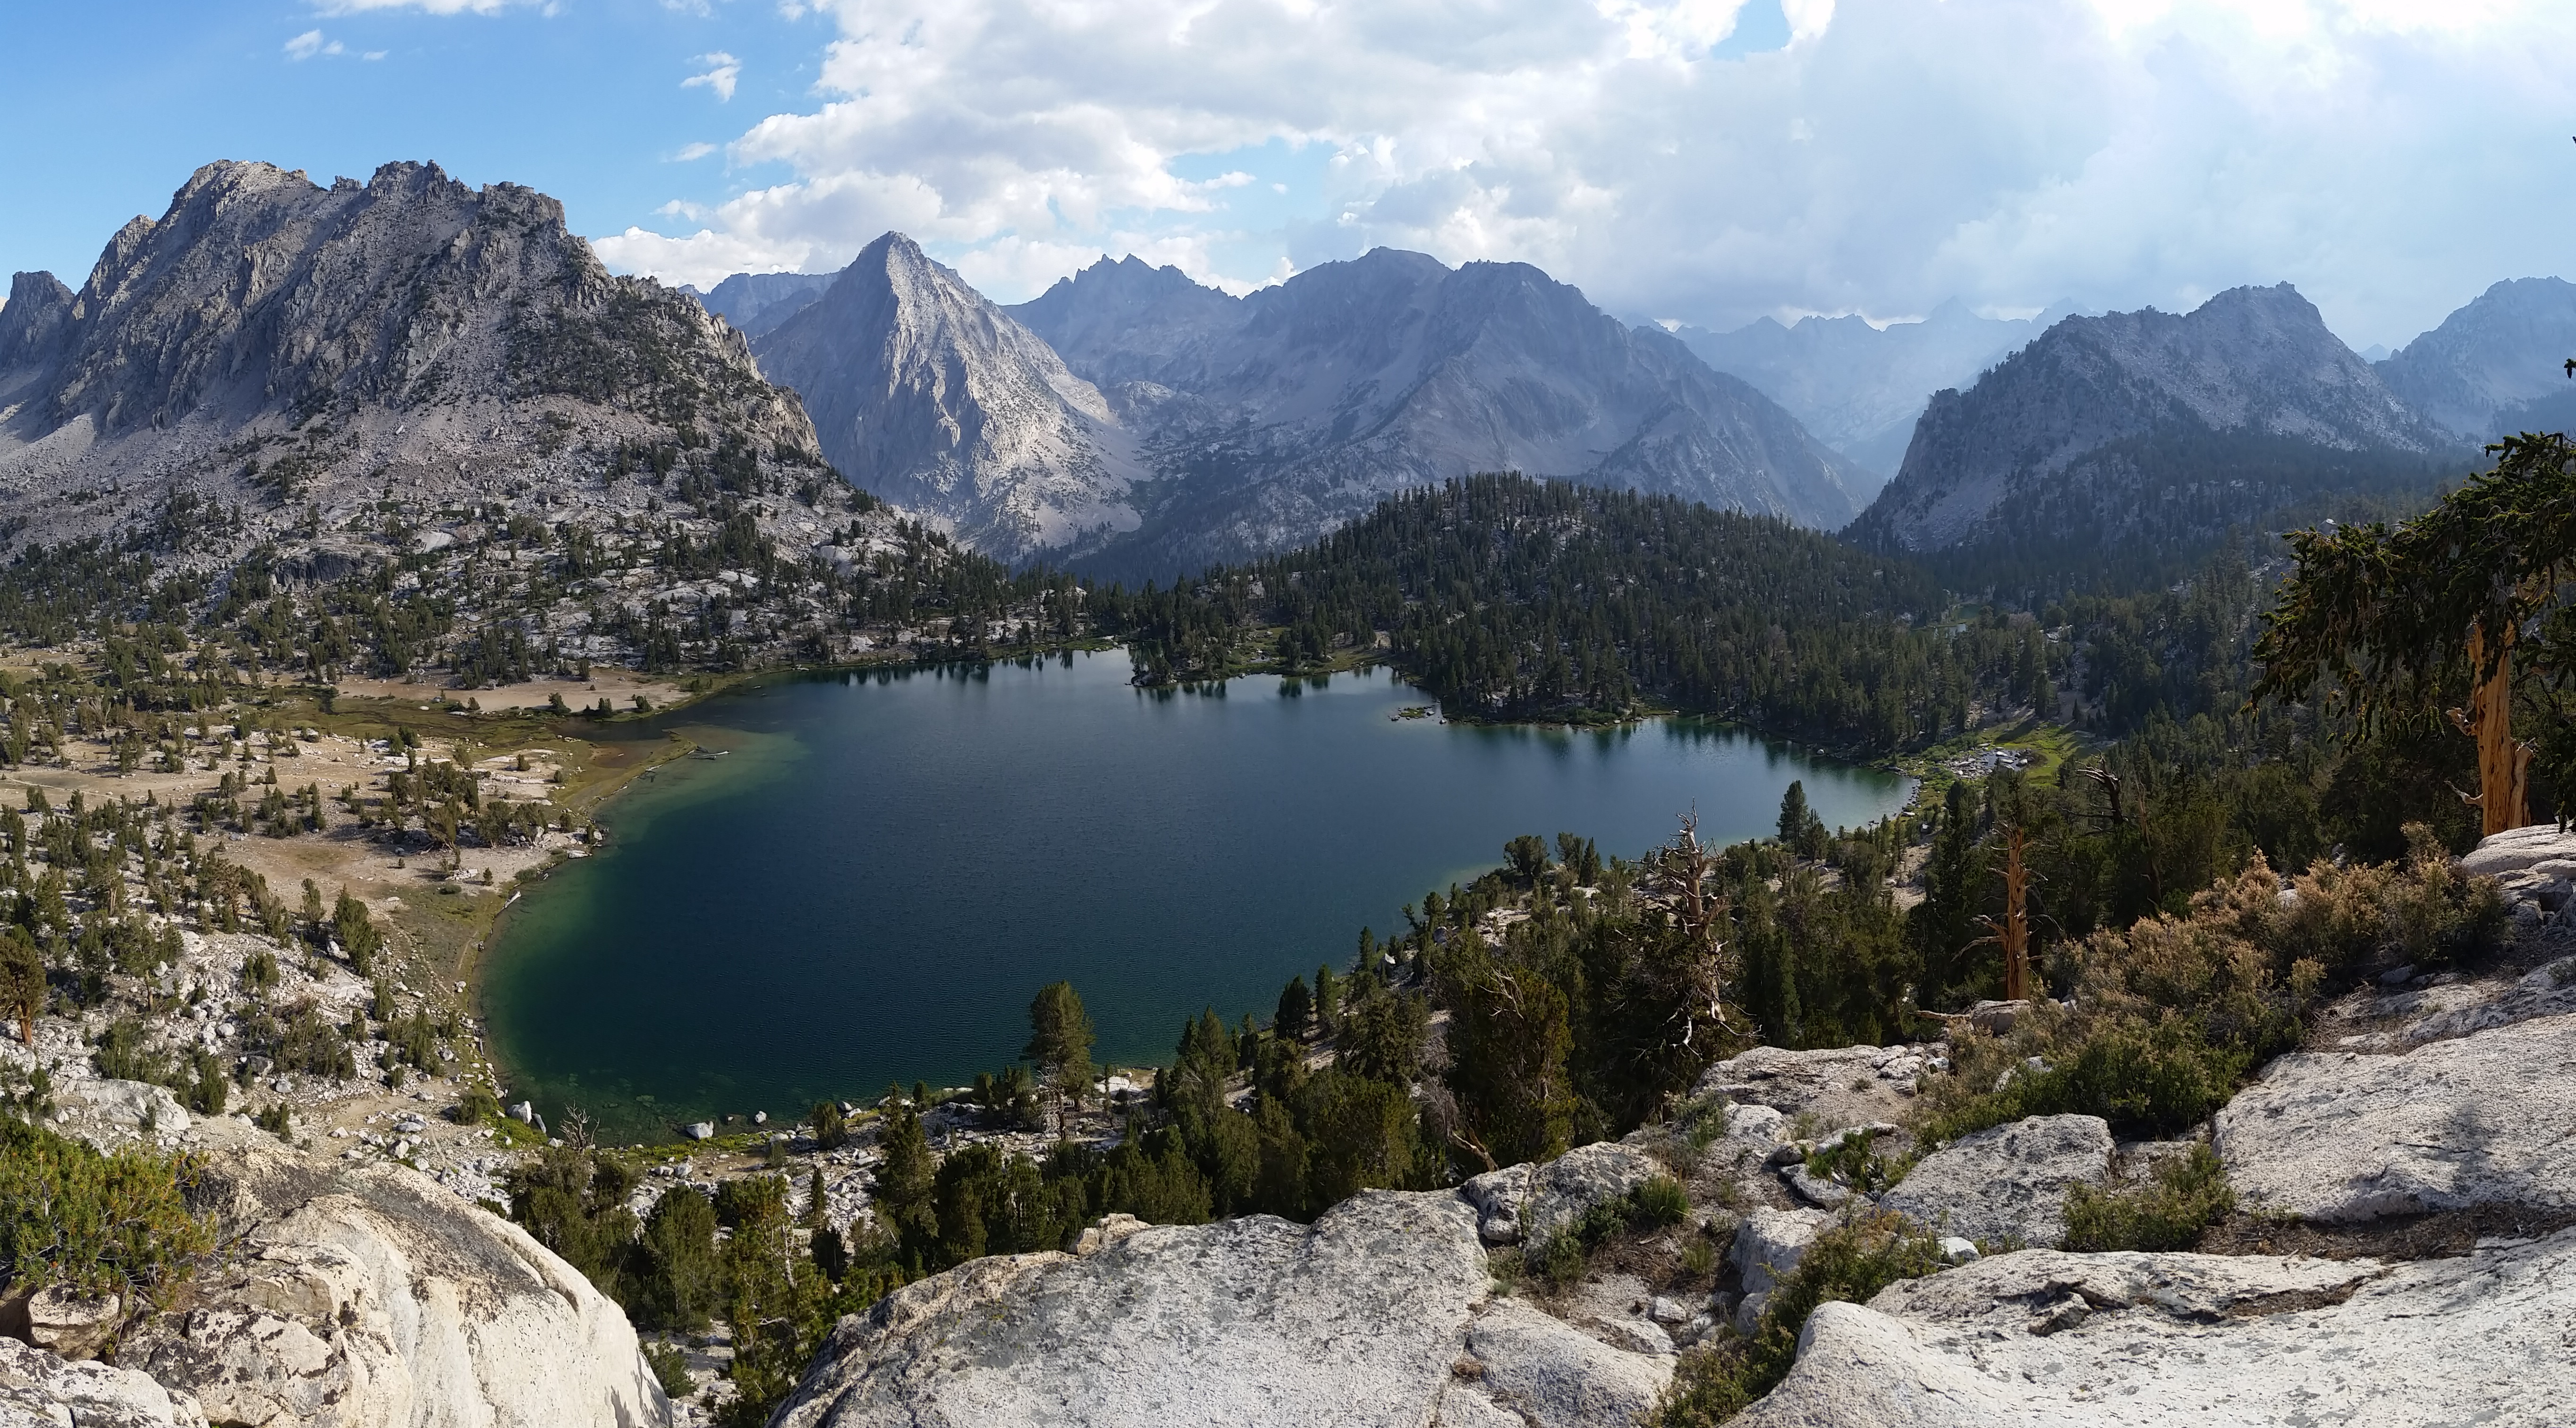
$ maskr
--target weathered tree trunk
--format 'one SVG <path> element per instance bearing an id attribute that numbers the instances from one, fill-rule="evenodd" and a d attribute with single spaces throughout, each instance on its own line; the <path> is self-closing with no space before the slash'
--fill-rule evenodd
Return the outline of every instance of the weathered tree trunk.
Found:
<path id="1" fill-rule="evenodd" d="M 2007 846 L 2007 862 L 2002 872 L 2006 891 L 2005 917 L 2001 923 L 1984 916 L 1976 920 L 1991 933 L 1969 945 L 1998 944 L 2004 953 L 2004 1000 L 2019 1001 L 2029 997 L 2028 954 L 2029 944 L 2026 893 L 2029 874 L 2023 858 L 2025 833 L 2018 825 L 2010 830 Z"/>
<path id="2" fill-rule="evenodd" d="M 2528 743 L 2513 739 L 2511 728 L 2511 651 L 2516 631 L 2506 626 L 2494 671 L 2476 682 L 2468 710 L 2450 710 L 2453 723 L 2476 742 L 2479 794 L 2466 800 L 2481 810 L 2481 837 L 2528 825 L 2529 767 L 2534 752 Z M 2471 630 L 2467 649 L 2474 679 L 2485 663 L 2485 633 L 2482 627 Z"/>

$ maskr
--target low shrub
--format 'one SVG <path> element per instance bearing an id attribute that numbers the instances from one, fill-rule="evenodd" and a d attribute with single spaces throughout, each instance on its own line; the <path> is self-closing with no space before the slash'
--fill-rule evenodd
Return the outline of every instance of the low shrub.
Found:
<path id="1" fill-rule="evenodd" d="M 1680 1224 L 1689 1217 L 1690 1206 L 1686 1193 L 1678 1180 L 1668 1175 L 1651 1176 L 1631 1193 L 1630 1224 L 1640 1229 Z"/>
<path id="2" fill-rule="evenodd" d="M 503 1119 L 503 1110 L 497 1099 L 488 1089 L 478 1086 L 469 1086 L 449 1113 L 452 1120 L 461 1125 L 472 1126 L 498 1122 Z"/>
<path id="3" fill-rule="evenodd" d="M 676 1400 L 685 1397 L 695 1386 L 689 1375 L 684 1352 L 674 1344 L 648 1341 L 643 1347 L 643 1356 L 666 1396 Z"/>
<path id="4" fill-rule="evenodd" d="M 2199 1123 L 2225 1103 L 2239 1080 L 2260 1061 L 2295 1044 L 2295 1022 L 2274 1027 L 2253 1045 L 2213 1044 L 2196 1018 L 2167 1011 L 2151 1022 L 2118 1015 L 2048 1018 L 2043 1029 L 2005 1041 L 1982 1037 L 1963 1038 L 1953 1046 L 1954 1071 L 1929 1099 L 1935 1110 L 1922 1124 L 1917 1138 L 1931 1146 L 2033 1115 L 2086 1114 L 2120 1125 L 2168 1133 Z M 2026 1064 L 2032 1055 L 2044 1062 L 2038 1069 Z"/>
<path id="5" fill-rule="evenodd" d="M 1687 1195 L 1678 1180 L 1666 1175 L 1654 1175 L 1623 1197 L 1597 1205 L 1576 1221 L 1556 1232 L 1526 1255 L 1527 1268 L 1558 1289 L 1581 1277 L 1593 1249 L 1618 1234 L 1659 1228 L 1684 1222 L 1691 1212 Z"/>
<path id="6" fill-rule="evenodd" d="M 0 1118 L 0 1286 L 64 1286 L 84 1294 L 115 1293 L 131 1304 L 155 1302 L 190 1273 L 196 1259 L 214 1246 L 212 1227 L 187 1209 L 186 1192 L 194 1164 L 133 1149 L 106 1156 L 83 1144 L 17 1120 Z"/>
<path id="7" fill-rule="evenodd" d="M 1887 1188 L 1900 1178 L 1907 1165 L 1902 1162 L 1891 1162 L 1876 1149 L 1878 1133 L 1862 1128 L 1829 1148 L 1816 1151 L 1807 1157 L 1806 1167 L 1811 1175 L 1821 1179 L 1830 1179 L 1864 1193 L 1874 1194 Z"/>
<path id="8" fill-rule="evenodd" d="M 1893 1283 L 1930 1274 L 1944 1264 L 1936 1237 L 1899 1214 L 1878 1211 L 1823 1231 L 1812 1243 L 1794 1271 L 1778 1283 L 1750 1337 L 1720 1335 L 1682 1356 L 1672 1381 L 1648 1423 L 1654 1428 L 1704 1428 L 1730 1419 L 1777 1385 L 1794 1363 L 1798 1339 L 1815 1307 L 1827 1302 L 1864 1302 Z"/>
<path id="9" fill-rule="evenodd" d="M 144 1029 L 136 1017 L 115 1018 L 101 1033 L 94 1044 L 91 1058 L 100 1075 L 111 1079 L 160 1083 L 169 1079 L 169 1066 L 165 1059 L 144 1049 Z"/>
<path id="10" fill-rule="evenodd" d="M 2195 895 L 2185 916 L 2151 916 L 2125 929 L 2098 932 L 2064 955 L 2074 1011 L 2041 1002 L 2003 1039 L 1963 1033 L 1952 1040 L 1953 1075 L 1925 1080 L 1917 1138 L 1932 1144 L 2032 1115 L 2081 1113 L 2151 1133 L 2170 1133 L 2207 1119 L 2262 1062 L 2297 1045 L 2324 989 L 2359 970 L 2403 963 L 2430 966 L 2477 955 L 2499 943 L 2507 923 L 2494 880 L 2461 876 L 2426 829 L 2413 827 L 2409 860 L 2399 865 L 2339 867 L 2321 860 L 2285 886 L 2258 855 L 2242 873 Z"/>
<path id="11" fill-rule="evenodd" d="M 2068 1232 L 2062 1248 L 2073 1251 L 2177 1251 L 2193 1249 L 2205 1229 L 2231 1212 L 2236 1204 L 2219 1157 L 2208 1144 L 2195 1144 L 2189 1155 L 2159 1165 L 2150 1183 L 2131 1191 L 2117 1192 L 2080 1185 L 2069 1187 L 2065 1206 Z"/>

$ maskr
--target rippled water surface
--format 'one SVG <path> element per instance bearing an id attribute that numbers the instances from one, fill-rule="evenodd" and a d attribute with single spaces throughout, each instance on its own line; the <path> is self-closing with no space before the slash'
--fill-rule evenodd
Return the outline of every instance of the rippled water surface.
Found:
<path id="1" fill-rule="evenodd" d="M 1160 1060 L 1198 1009 L 1267 1012 L 1289 975 L 1347 962 L 1363 924 L 1386 933 L 1420 894 L 1495 864 L 1509 835 L 1574 830 L 1630 857 L 1668 838 L 1688 808 L 1718 842 L 1766 832 L 1793 777 L 1828 824 L 1860 824 L 1900 806 L 1909 788 L 1901 777 L 1817 760 L 1718 723 L 1672 718 L 1606 732 L 1477 728 L 1390 717 L 1426 698 L 1379 671 L 1317 683 L 1245 678 L 1211 694 L 1136 691 L 1123 652 L 1032 665 L 785 682 L 675 712 L 668 725 L 714 754 L 670 764 L 609 807 L 610 847 L 531 890 L 506 915 L 485 975 L 485 1013 L 513 1086 L 548 1110 L 583 1105 L 612 1132 L 639 1136 L 705 1113 L 762 1110 L 791 1119 L 818 1098 L 875 1095 L 893 1081 L 957 1084 L 1009 1060 L 1026 1038 L 1025 1007 L 1042 983 L 1069 977 L 1086 1000 L 1107 1061 Z"/>

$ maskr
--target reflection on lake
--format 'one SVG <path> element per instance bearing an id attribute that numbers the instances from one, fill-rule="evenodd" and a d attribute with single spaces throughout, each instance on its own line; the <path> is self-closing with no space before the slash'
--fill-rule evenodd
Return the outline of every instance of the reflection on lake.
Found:
<path id="1" fill-rule="evenodd" d="M 1204 692 L 1136 691 L 1122 651 L 1037 664 L 787 681 L 676 712 L 668 722 L 719 757 L 670 764 L 607 810 L 611 847 L 530 891 L 506 916 L 486 978 L 485 1013 L 513 1086 L 549 1112 L 582 1104 L 613 1133 L 648 1134 L 698 1113 L 762 1111 L 792 1119 L 818 1098 L 873 1096 L 894 1080 L 957 1084 L 1007 1061 L 1024 1041 L 1026 1004 L 1044 982 L 1071 978 L 1098 1025 L 1102 1061 L 1162 1060 L 1185 1014 L 1267 1012 L 1288 976 L 1349 960 L 1362 924 L 1386 933 L 1423 892 L 1496 864 L 1508 836 L 1573 830 L 1626 857 L 1665 841 L 1693 807 L 1713 843 L 1767 834 L 1793 777 L 1828 825 L 1859 825 L 1899 808 L 1911 786 L 1899 776 L 1817 760 L 1709 720 L 1668 719 L 1604 730 L 1466 727 L 1392 716 L 1426 698 L 1380 671 L 1322 681 L 1239 680 Z"/>

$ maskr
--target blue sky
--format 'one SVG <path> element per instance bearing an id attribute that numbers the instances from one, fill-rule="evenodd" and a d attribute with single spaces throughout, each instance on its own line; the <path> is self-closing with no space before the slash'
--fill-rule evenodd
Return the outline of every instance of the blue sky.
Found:
<path id="1" fill-rule="evenodd" d="M 214 157 L 267 159 L 326 181 L 394 159 L 434 159 L 469 183 L 511 179 L 554 193 L 614 267 L 702 285 L 736 269 L 828 271 L 886 228 L 903 228 L 998 299 L 1017 300 L 1100 255 L 1133 252 L 1238 290 L 1380 244 L 1541 265 L 1623 315 L 1730 326 L 1768 312 L 1919 316 L 1950 296 L 2010 316 L 2065 298 L 2092 307 L 2187 307 L 2235 283 L 2296 281 L 2350 342 L 2399 344 L 2496 279 L 2565 272 L 2576 207 L 2576 93 L 2561 72 L 2576 43 L 2576 8 L 2558 0 L 1206 0 L 135 0 L 116 6 L 15 0 L 0 10 L 10 98 L 0 118 L 0 264 L 82 278 L 108 234 L 134 213 L 158 214 L 193 167 Z"/>

